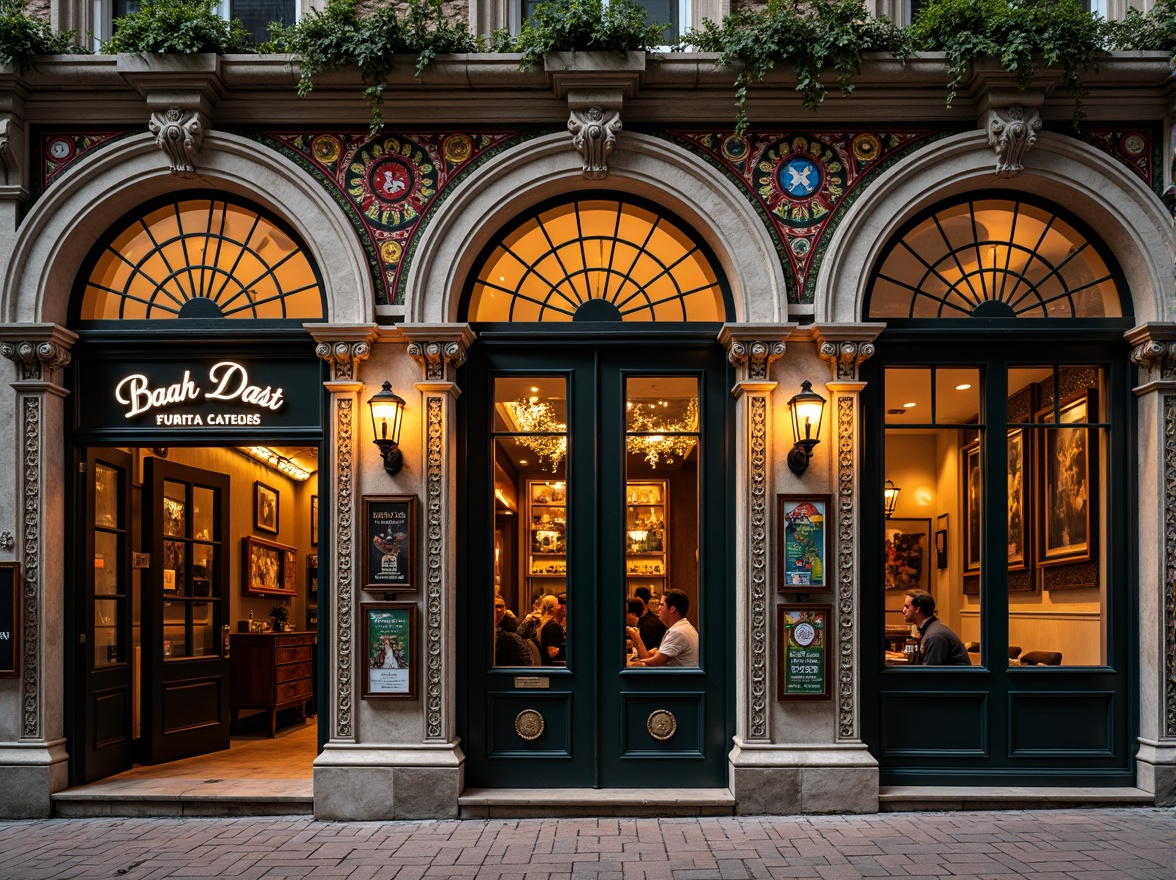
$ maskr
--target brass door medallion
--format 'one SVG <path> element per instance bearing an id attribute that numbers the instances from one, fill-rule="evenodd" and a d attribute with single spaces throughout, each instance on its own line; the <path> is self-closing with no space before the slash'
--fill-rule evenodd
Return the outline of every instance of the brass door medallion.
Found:
<path id="1" fill-rule="evenodd" d="M 668 740 L 676 731 L 677 725 L 675 716 L 667 710 L 656 710 L 649 717 L 647 721 L 647 728 L 651 736 L 660 741 Z"/>
<path id="2" fill-rule="evenodd" d="M 543 732 L 546 726 L 543 717 L 538 711 L 529 708 L 519 713 L 515 720 L 515 729 L 517 734 L 525 740 L 531 741 L 537 739 Z"/>

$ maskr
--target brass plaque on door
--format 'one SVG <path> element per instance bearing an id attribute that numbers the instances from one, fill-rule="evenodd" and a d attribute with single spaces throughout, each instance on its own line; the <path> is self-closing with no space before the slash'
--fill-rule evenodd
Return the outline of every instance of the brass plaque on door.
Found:
<path id="1" fill-rule="evenodd" d="M 545 728 L 545 723 L 542 715 L 534 709 L 526 709 L 519 713 L 515 720 L 515 729 L 520 738 L 529 741 L 537 739 L 543 732 Z"/>

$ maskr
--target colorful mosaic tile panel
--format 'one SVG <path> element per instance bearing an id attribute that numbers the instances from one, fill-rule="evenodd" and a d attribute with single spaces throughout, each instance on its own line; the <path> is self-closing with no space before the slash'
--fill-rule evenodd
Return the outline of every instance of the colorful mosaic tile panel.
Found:
<path id="1" fill-rule="evenodd" d="M 665 134 L 718 167 L 747 192 L 773 233 L 782 262 L 790 272 L 789 302 L 796 305 L 813 303 L 816 271 L 830 236 L 845 210 L 877 175 L 920 146 L 951 133 L 925 130 L 855 131 L 807 133 L 761 133 L 745 138 L 722 132 L 671 131 Z"/>
<path id="2" fill-rule="evenodd" d="M 295 160 L 321 182 L 348 213 L 363 239 L 376 282 L 377 304 L 403 305 L 406 297 L 401 285 L 402 273 L 430 211 L 444 199 L 446 191 L 478 165 L 513 142 L 518 132 L 383 133 L 374 139 L 365 134 L 329 133 L 269 133 L 256 135 L 256 139 Z"/>
<path id="3" fill-rule="evenodd" d="M 45 132 L 41 134 L 39 156 L 40 164 L 39 187 L 38 194 L 43 192 L 68 168 L 79 159 L 97 147 L 126 136 L 133 132 L 127 131 L 114 131 L 116 132 L 86 133 Z"/>
<path id="4" fill-rule="evenodd" d="M 1164 184 L 1162 177 L 1162 141 L 1153 131 L 1143 128 L 1132 127 L 1107 129 L 1082 129 L 1079 136 L 1084 141 L 1121 162 L 1158 194 L 1163 194 Z"/>

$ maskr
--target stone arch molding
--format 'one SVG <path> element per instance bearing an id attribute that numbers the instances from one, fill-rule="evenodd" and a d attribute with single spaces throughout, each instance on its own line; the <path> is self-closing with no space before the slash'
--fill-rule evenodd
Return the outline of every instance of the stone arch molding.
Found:
<path id="1" fill-rule="evenodd" d="M 946 138 L 923 149 L 879 178 L 850 210 L 831 239 L 817 279 L 815 314 L 818 324 L 861 321 L 870 273 L 884 247 L 914 214 L 949 197 L 1000 187 L 1038 195 L 1073 212 L 1099 233 L 1124 271 L 1137 323 L 1173 320 L 1176 315 L 1172 278 L 1176 243 L 1169 216 L 1159 198 L 1131 173 L 1103 153 L 1075 139 L 1043 131 L 1024 159 L 1024 170 L 1009 180 L 994 179 L 992 153 L 985 131 L 973 131 Z"/>
<path id="2" fill-rule="evenodd" d="M 234 194 L 264 206 L 286 220 L 301 236 L 321 274 L 326 294 L 327 322 L 338 324 L 374 324 L 374 290 L 369 268 L 353 228 L 325 191 L 291 161 L 244 138 L 211 131 L 203 142 L 199 166 L 194 176 L 180 179 L 173 175 L 152 134 L 136 135 L 99 150 L 81 160 L 49 188 L 34 205 L 18 231 L 0 296 L 0 314 L 4 323 L 47 322 L 65 326 L 76 278 L 91 247 L 118 217 L 157 196 L 186 189 L 206 189 Z"/>
<path id="3" fill-rule="evenodd" d="M 745 195 L 707 165 L 680 147 L 644 134 L 622 132 L 610 157 L 608 178 L 602 181 L 584 180 L 582 156 L 569 147 L 566 132 L 533 139 L 510 150 L 470 175 L 454 192 L 422 237 L 407 278 L 409 323 L 457 322 L 461 293 L 481 251 L 514 216 L 555 195 L 608 188 L 644 197 L 669 209 L 697 231 L 714 252 L 731 288 L 736 313 L 730 320 L 741 322 L 782 322 L 787 320 L 786 282 L 781 263 L 766 227 Z"/>

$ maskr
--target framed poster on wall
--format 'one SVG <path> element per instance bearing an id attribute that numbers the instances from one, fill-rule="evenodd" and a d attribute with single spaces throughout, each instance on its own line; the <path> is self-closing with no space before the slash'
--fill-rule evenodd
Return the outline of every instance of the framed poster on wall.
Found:
<path id="1" fill-rule="evenodd" d="M 415 699 L 418 660 L 415 603 L 361 603 L 361 613 L 365 672 L 362 681 L 362 699 Z"/>
<path id="2" fill-rule="evenodd" d="M 417 496 L 363 496 L 363 534 L 365 546 L 363 574 L 363 588 L 368 591 L 407 592 L 416 590 L 416 543 L 415 521 Z"/>
<path id="3" fill-rule="evenodd" d="M 831 700 L 831 679 L 828 636 L 831 624 L 832 605 L 804 605 L 796 606 L 778 605 L 777 700 Z"/>
<path id="4" fill-rule="evenodd" d="M 243 538 L 242 589 L 243 594 L 292 596 L 296 594 L 296 548 L 268 540 L 247 536 Z"/>
<path id="5" fill-rule="evenodd" d="M 0 678 L 19 678 L 19 665 L 21 638 L 21 617 L 19 611 L 21 577 L 19 564 L 15 562 L 0 563 Z"/>
<path id="6" fill-rule="evenodd" d="M 778 591 L 806 591 L 828 588 L 827 569 L 827 530 L 830 495 L 801 496 L 797 495 L 777 495 L 777 549 Z"/>
<path id="7" fill-rule="evenodd" d="M 932 531 L 930 519 L 888 519 L 885 523 L 885 572 L 884 583 L 887 590 L 905 590 L 916 589 L 929 592 L 930 578 L 930 565 L 929 550 Z"/>

